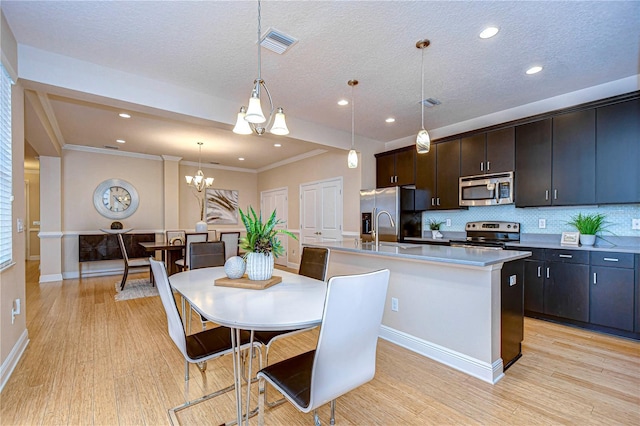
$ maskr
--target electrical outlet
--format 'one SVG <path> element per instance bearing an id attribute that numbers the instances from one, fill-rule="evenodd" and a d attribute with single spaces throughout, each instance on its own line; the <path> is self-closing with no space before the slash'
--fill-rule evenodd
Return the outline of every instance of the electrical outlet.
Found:
<path id="1" fill-rule="evenodd" d="M 640 219 L 632 219 L 632 230 L 640 230 Z"/>
<path id="2" fill-rule="evenodd" d="M 514 275 L 511 275 L 509 278 L 509 284 L 510 286 L 514 286 L 517 282 L 516 281 L 516 277 L 518 276 Z"/>
<path id="3" fill-rule="evenodd" d="M 546 227 L 546 219 L 542 218 L 538 220 L 538 227 L 541 229 L 545 229 Z"/>
<path id="4" fill-rule="evenodd" d="M 396 298 L 391 298 L 391 310 L 397 312 L 398 310 L 398 299 Z"/>
<path id="5" fill-rule="evenodd" d="M 445 225 L 449 227 L 451 226 L 451 219 L 446 219 L 446 221 Z"/>

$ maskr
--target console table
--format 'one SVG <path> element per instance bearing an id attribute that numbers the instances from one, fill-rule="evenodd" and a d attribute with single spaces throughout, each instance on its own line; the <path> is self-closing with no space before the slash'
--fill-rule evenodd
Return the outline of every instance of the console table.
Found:
<path id="1" fill-rule="evenodd" d="M 122 255 L 116 234 L 79 234 L 79 249 L 78 258 L 80 263 L 85 262 L 123 259 Z M 155 241 L 155 233 L 123 233 L 122 235 L 129 258 L 135 258 L 149 256 L 145 249 L 138 243 L 143 242 L 151 242 Z"/>

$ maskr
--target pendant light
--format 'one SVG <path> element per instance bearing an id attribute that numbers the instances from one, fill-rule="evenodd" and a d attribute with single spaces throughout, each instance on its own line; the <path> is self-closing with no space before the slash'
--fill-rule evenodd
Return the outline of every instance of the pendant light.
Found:
<path id="1" fill-rule="evenodd" d="M 282 107 L 275 108 L 269 91 L 264 80 L 261 77 L 261 2 L 258 0 L 258 38 L 257 42 L 258 50 L 258 78 L 254 80 L 254 84 L 249 101 L 248 107 L 242 106 L 237 116 L 237 120 L 233 132 L 237 134 L 241 134 L 245 135 L 254 133 L 258 135 L 264 134 L 273 120 L 273 125 L 270 132 L 277 135 L 288 135 L 289 131 L 286 124 L 284 111 Z M 261 103 L 261 91 L 265 92 L 269 101 L 270 109 L 268 118 L 263 114 Z"/>
<path id="2" fill-rule="evenodd" d="M 348 85 L 351 86 L 351 106 L 352 126 L 351 149 L 349 152 L 347 160 L 348 164 L 348 168 L 357 168 L 358 164 L 358 158 L 357 153 L 355 149 L 355 126 L 354 113 L 355 109 L 354 98 L 354 87 L 359 83 L 358 80 L 353 79 L 348 81 Z"/>
<path id="3" fill-rule="evenodd" d="M 203 173 L 201 169 L 201 149 L 204 142 L 196 142 L 199 146 L 199 162 L 198 169 L 195 176 L 185 176 L 186 181 L 189 186 L 194 189 L 199 193 L 203 191 L 204 189 L 209 187 L 213 184 L 214 178 L 210 177 L 205 178 Z"/>
<path id="4" fill-rule="evenodd" d="M 425 48 L 429 46 L 431 42 L 427 39 L 417 41 L 416 47 L 422 50 L 421 80 L 421 97 L 420 101 L 421 107 L 421 129 L 418 134 L 416 140 L 416 149 L 418 154 L 424 154 L 429 152 L 431 143 L 429 133 L 425 130 L 424 125 L 424 52 Z"/>

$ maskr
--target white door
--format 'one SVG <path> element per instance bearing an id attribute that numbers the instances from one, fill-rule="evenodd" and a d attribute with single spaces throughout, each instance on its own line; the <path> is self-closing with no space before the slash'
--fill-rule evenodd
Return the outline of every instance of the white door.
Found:
<path id="1" fill-rule="evenodd" d="M 261 209 L 264 221 L 268 220 L 272 212 L 276 209 L 276 218 L 282 222 L 276 226 L 276 229 L 288 229 L 288 192 L 287 188 L 280 188 L 261 192 Z M 282 235 L 278 237 L 284 249 L 284 254 L 275 259 L 275 263 L 283 266 L 287 266 L 288 256 L 288 236 Z"/>
<path id="2" fill-rule="evenodd" d="M 342 199 L 342 177 L 329 180 L 310 183 L 301 185 L 300 189 L 301 197 L 301 243 L 309 243 L 323 241 L 337 241 L 342 239 L 342 222 L 343 218 Z"/>

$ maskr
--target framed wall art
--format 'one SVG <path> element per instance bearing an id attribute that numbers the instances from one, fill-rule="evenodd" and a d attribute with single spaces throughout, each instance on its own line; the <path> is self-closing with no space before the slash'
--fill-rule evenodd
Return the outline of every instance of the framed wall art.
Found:
<path id="1" fill-rule="evenodd" d="M 205 193 L 205 221 L 209 224 L 238 224 L 238 190 L 214 189 L 208 188 Z"/>

